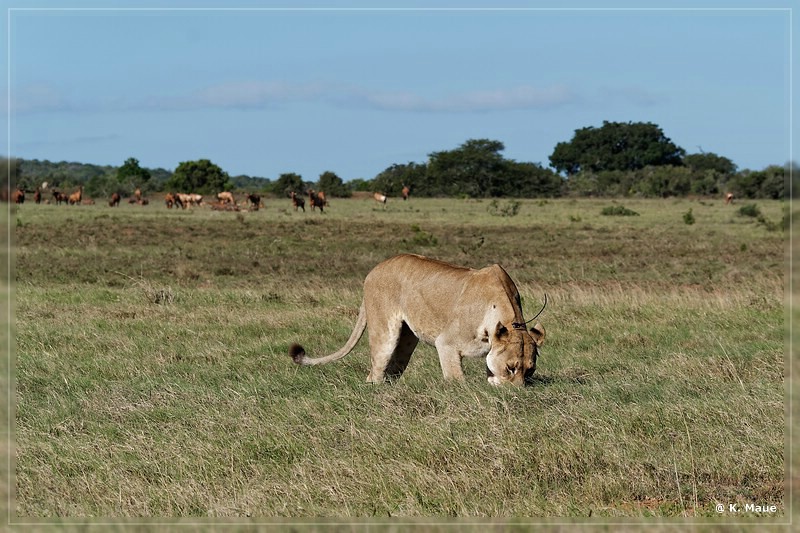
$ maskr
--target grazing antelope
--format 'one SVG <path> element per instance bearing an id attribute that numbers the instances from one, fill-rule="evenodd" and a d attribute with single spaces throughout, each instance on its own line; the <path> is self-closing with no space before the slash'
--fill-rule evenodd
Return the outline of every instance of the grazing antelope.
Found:
<path id="1" fill-rule="evenodd" d="M 111 198 L 109 202 L 109 206 L 114 207 L 118 207 L 120 203 L 121 197 L 119 193 L 116 192 L 111 195 Z"/>
<path id="2" fill-rule="evenodd" d="M 218 200 L 223 203 L 236 205 L 236 203 L 233 196 L 231 192 L 227 191 L 224 191 L 217 194 L 217 196 Z"/>
<path id="3" fill-rule="evenodd" d="M 192 204 L 192 200 L 191 195 L 182 193 L 177 193 L 173 196 L 176 198 L 176 205 L 179 204 L 182 209 L 186 209 L 190 205 Z"/>
<path id="4" fill-rule="evenodd" d="M 36 204 L 40 204 L 41 202 L 41 191 L 39 187 L 37 187 L 34 193 L 34 201 Z"/>
<path id="5" fill-rule="evenodd" d="M 290 194 L 292 201 L 293 206 L 295 211 L 297 211 L 298 207 L 302 209 L 305 213 L 304 200 L 302 197 L 296 195 L 296 194 L 293 190 Z"/>
<path id="6" fill-rule="evenodd" d="M 309 189 L 308 193 L 309 197 L 309 201 L 312 211 L 317 207 L 319 207 L 321 213 L 324 213 L 324 206 L 322 201 L 317 194 L 313 189 Z"/>
<path id="7" fill-rule="evenodd" d="M 734 197 L 733 193 L 727 193 L 725 199 L 725 203 L 726 205 L 732 203 L 734 198 Z"/>
<path id="8" fill-rule="evenodd" d="M 193 193 L 191 194 L 180 193 L 176 193 L 175 197 L 180 199 L 181 204 L 184 209 L 188 206 L 194 205 L 198 205 L 198 206 L 202 204 L 202 195 Z"/>
<path id="9" fill-rule="evenodd" d="M 402 196 L 404 201 L 408 200 L 410 195 L 410 188 L 409 186 L 403 185 L 402 192 Z"/>
<path id="10" fill-rule="evenodd" d="M 165 196 L 165 204 L 167 208 L 171 209 L 175 204 L 175 207 L 185 208 L 184 204 L 178 194 L 168 193 Z"/>
<path id="11" fill-rule="evenodd" d="M 373 196 L 374 200 L 378 202 L 383 204 L 385 208 L 385 206 L 387 201 L 387 196 L 377 192 L 375 192 Z"/>
<path id="12" fill-rule="evenodd" d="M 60 205 L 63 201 L 63 203 L 67 203 L 69 199 L 69 196 L 65 193 L 60 192 L 53 189 L 52 193 L 54 200 L 56 203 L 56 205 Z"/>
<path id="13" fill-rule="evenodd" d="M 20 204 L 24 203 L 25 199 L 25 195 L 23 190 L 19 188 L 16 188 L 14 192 L 12 194 L 12 200 L 13 200 L 15 204 Z"/>
<path id="14" fill-rule="evenodd" d="M 83 185 L 82 187 L 81 185 L 77 191 L 69 195 L 68 200 L 69 204 L 72 205 L 81 205 Z"/>
<path id="15" fill-rule="evenodd" d="M 247 199 L 250 203 L 253 210 L 256 211 L 263 206 L 261 196 L 257 194 L 251 193 L 247 195 Z"/>

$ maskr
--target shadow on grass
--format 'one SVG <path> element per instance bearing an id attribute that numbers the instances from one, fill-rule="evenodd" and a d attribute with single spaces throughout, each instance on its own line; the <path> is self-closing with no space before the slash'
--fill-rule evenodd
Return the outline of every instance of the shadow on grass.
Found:
<path id="1" fill-rule="evenodd" d="M 556 375 L 536 374 L 526 380 L 525 385 L 526 387 L 535 386 L 543 386 L 567 384 L 578 384 L 583 385 L 588 383 L 588 372 L 579 369 L 577 370 L 573 369 L 573 370 L 566 372 L 562 375 Z"/>

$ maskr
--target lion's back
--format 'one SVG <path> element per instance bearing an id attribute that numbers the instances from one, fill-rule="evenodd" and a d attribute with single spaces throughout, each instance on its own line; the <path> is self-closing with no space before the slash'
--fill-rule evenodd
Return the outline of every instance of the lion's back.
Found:
<path id="1" fill-rule="evenodd" d="M 365 280 L 365 286 L 377 286 L 384 290 L 391 289 L 400 291 L 433 290 L 438 286 L 445 286 L 451 289 L 455 286 L 463 283 L 473 270 L 415 254 L 402 254 L 390 258 L 378 264 L 367 276 Z"/>

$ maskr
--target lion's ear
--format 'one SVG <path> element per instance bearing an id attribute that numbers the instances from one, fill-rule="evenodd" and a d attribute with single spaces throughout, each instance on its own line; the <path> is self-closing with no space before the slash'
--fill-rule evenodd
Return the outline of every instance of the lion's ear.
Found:
<path id="1" fill-rule="evenodd" d="M 546 333 L 544 328 L 540 323 L 536 323 L 536 325 L 531 328 L 530 332 L 537 346 L 542 346 L 545 338 Z"/>
<path id="2" fill-rule="evenodd" d="M 497 339 L 501 340 L 508 336 L 508 329 L 499 322 L 498 321 L 495 331 L 494 335 Z"/>

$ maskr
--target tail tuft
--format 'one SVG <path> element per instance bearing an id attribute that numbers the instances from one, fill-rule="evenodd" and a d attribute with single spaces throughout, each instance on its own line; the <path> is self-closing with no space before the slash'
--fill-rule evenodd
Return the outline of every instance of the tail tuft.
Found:
<path id="1" fill-rule="evenodd" d="M 305 351 L 303 347 L 297 343 L 293 343 L 289 348 L 289 354 L 292 358 L 296 364 L 302 364 L 303 359 L 305 356 Z"/>

